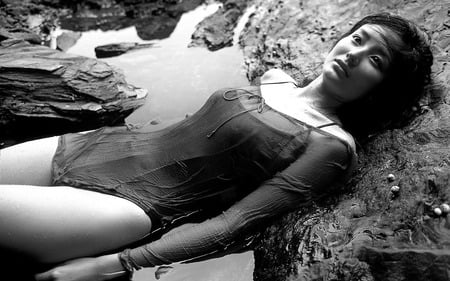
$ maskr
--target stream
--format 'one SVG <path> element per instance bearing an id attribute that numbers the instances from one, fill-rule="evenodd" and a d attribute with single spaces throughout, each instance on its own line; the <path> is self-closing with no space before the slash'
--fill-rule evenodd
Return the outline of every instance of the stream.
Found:
<path id="1" fill-rule="evenodd" d="M 149 124 L 153 131 L 183 118 L 199 109 L 210 95 L 219 88 L 249 85 L 243 67 L 244 56 L 237 43 L 239 33 L 243 28 L 253 8 L 249 8 L 241 19 L 236 29 L 233 46 L 212 52 L 203 47 L 187 48 L 196 25 L 206 17 L 212 14 L 219 8 L 221 4 L 213 3 L 202 5 L 193 10 L 183 14 L 175 29 L 168 38 L 164 39 L 147 41 L 140 39 L 134 26 L 119 30 L 111 31 L 92 30 L 83 32 L 76 44 L 66 52 L 70 53 L 95 58 L 94 47 L 101 45 L 123 42 L 154 43 L 153 47 L 133 51 L 117 57 L 100 59 L 123 70 L 128 83 L 149 90 L 145 104 L 133 113 L 126 119 L 127 123 L 137 125 Z M 250 251 L 238 254 L 233 254 L 220 258 L 188 264 L 176 264 L 169 267 L 143 269 L 135 273 L 133 281 L 150 281 L 154 280 L 173 281 L 252 281 L 254 266 L 253 253 Z"/>

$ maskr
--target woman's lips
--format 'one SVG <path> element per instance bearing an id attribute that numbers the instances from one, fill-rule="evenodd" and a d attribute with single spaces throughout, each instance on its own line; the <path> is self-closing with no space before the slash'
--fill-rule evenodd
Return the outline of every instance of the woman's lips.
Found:
<path id="1" fill-rule="evenodd" d="M 343 61 L 339 59 L 335 59 L 334 61 L 336 62 L 339 67 L 343 72 L 345 75 L 345 77 L 349 77 L 349 71 L 348 67 Z"/>

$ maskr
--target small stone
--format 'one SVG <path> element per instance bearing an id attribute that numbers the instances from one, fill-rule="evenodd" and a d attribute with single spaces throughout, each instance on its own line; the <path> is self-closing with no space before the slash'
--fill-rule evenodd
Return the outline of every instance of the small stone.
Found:
<path id="1" fill-rule="evenodd" d="M 395 185 L 390 188 L 392 189 L 390 189 L 393 194 L 398 194 L 400 190 L 400 187 Z"/>
<path id="2" fill-rule="evenodd" d="M 350 207 L 350 214 L 352 218 L 357 218 L 361 217 L 365 215 L 365 211 L 362 206 L 358 205 L 360 204 L 355 204 Z"/>
<path id="3" fill-rule="evenodd" d="M 438 207 L 437 207 L 433 209 L 434 214 L 437 216 L 443 215 L 442 214 L 442 210 Z"/>
<path id="4" fill-rule="evenodd" d="M 395 180 L 395 175 L 393 174 L 389 174 L 387 177 L 388 181 L 391 182 Z"/>
<path id="5" fill-rule="evenodd" d="M 428 221 L 432 218 L 430 216 L 426 215 L 424 215 L 423 218 L 424 221 Z"/>
<path id="6" fill-rule="evenodd" d="M 444 214 L 448 214 L 450 211 L 450 206 L 446 203 L 442 203 L 440 207 L 442 211 Z"/>

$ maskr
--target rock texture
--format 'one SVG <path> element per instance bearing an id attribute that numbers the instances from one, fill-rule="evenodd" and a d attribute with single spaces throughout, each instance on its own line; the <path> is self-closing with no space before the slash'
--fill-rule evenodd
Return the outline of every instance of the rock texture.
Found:
<path id="1" fill-rule="evenodd" d="M 111 125 L 122 123 L 125 117 L 138 107 L 143 104 L 147 91 L 127 84 L 122 73 L 103 62 L 79 56 L 71 55 L 42 46 L 33 45 L 21 40 L 3 40 L 0 45 L 0 122 L 1 140 L 10 139 L 20 140 L 45 136 L 47 134 L 53 135 L 73 131 L 86 130 L 105 125 Z"/>
<path id="2" fill-rule="evenodd" d="M 95 49 L 96 57 L 98 58 L 102 58 L 118 56 L 127 52 L 144 48 L 148 48 L 153 46 L 155 45 L 151 43 L 147 44 L 141 44 L 134 42 L 124 42 L 120 43 L 110 44 L 99 46 L 98 45 Z"/>
<path id="3" fill-rule="evenodd" d="M 192 41 L 189 46 L 206 46 L 210 51 L 214 51 L 232 45 L 233 43 L 234 30 L 238 23 L 239 19 L 243 14 L 248 5 L 248 1 L 236 0 L 225 0 L 217 12 L 203 20 L 197 27 L 196 30 L 192 36 Z"/>
<path id="4" fill-rule="evenodd" d="M 201 4 L 204 0 L 183 0 L 179 1 L 169 0 L 140 1 L 132 0 L 90 0 L 76 1 L 68 0 L 64 1 L 60 0 L 60 6 L 71 8 L 71 12 L 66 16 L 60 18 L 62 28 L 80 31 L 84 31 L 93 29 L 112 30 L 135 26 L 139 37 L 144 40 L 161 39 L 168 37 L 173 31 L 179 20 L 182 14 L 195 8 Z"/>
<path id="5" fill-rule="evenodd" d="M 66 31 L 56 37 L 56 45 L 57 49 L 65 52 L 74 45 L 75 45 L 78 40 L 81 36 L 81 32 Z"/>

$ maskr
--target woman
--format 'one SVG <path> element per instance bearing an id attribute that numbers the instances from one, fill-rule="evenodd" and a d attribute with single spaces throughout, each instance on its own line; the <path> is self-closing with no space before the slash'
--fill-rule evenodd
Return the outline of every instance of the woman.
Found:
<path id="1" fill-rule="evenodd" d="M 190 259 L 222 250 L 257 226 L 283 213 L 300 208 L 325 195 L 346 181 L 356 162 L 355 141 L 343 126 L 359 137 L 368 136 L 386 126 L 392 120 L 401 120 L 408 108 L 418 99 L 429 76 L 432 58 L 426 38 L 414 24 L 397 16 L 380 14 L 365 17 L 338 41 L 325 59 L 322 74 L 304 88 L 297 87 L 293 79 L 278 70 L 269 71 L 262 78 L 263 86 L 216 91 L 196 114 L 163 130 L 148 133 L 139 129 L 105 128 L 84 134 L 73 134 L 21 144 L 1 151 L 0 247 L 19 252 L 39 262 L 51 264 L 68 262 L 35 276 L 37 280 L 104 280 L 130 273 L 136 269 Z M 142 245 L 148 234 L 161 229 L 170 231 L 155 241 Z M 174 227 L 180 223 L 192 222 L 197 215 L 210 218 L 198 223 Z M 383 114 L 373 118 L 374 107 L 381 105 Z M 130 249 L 123 249 L 137 243 L 141 245 Z"/>

